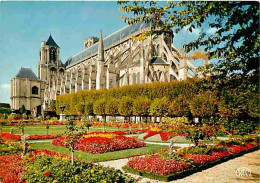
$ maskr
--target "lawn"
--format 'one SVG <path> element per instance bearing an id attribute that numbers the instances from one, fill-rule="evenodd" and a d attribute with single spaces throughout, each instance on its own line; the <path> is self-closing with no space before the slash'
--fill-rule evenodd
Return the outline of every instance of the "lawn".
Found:
<path id="1" fill-rule="evenodd" d="M 130 157 L 134 155 L 146 154 L 161 149 L 159 148 L 165 149 L 169 147 L 167 146 L 161 145 L 147 144 L 147 147 L 138 148 L 132 149 L 128 149 L 120 151 L 111 152 L 99 154 L 92 154 L 81 151 L 75 151 L 75 157 L 88 161 L 93 162 L 99 162 L 112 160 L 126 158 Z M 65 154 L 70 155 L 70 150 L 66 148 L 51 145 L 51 142 L 44 142 L 42 143 L 33 143 L 29 144 L 34 148 L 41 149 L 46 149 L 50 150 L 55 151 L 61 154 Z M 178 148 L 176 147 L 175 147 L 176 149 Z"/>
<path id="2" fill-rule="evenodd" d="M 32 135 L 45 135 L 46 133 L 46 125 L 36 125 L 34 126 L 25 126 L 24 130 L 25 132 L 25 134 Z M 66 131 L 66 125 L 50 125 L 49 132 L 50 135 L 54 134 L 63 133 Z M 3 131 L 6 132 L 10 133 L 11 128 L 13 127 L 14 129 L 14 134 L 21 134 L 21 129 L 18 128 L 20 127 L 14 126 L 3 126 Z M 90 127 L 90 131 L 103 131 L 103 127 L 99 127 L 95 126 L 94 127 Z M 108 132 L 112 132 L 118 130 L 118 128 L 114 127 L 106 127 L 106 131 Z M 119 129 L 123 131 L 127 130 L 128 129 L 122 128 Z"/>

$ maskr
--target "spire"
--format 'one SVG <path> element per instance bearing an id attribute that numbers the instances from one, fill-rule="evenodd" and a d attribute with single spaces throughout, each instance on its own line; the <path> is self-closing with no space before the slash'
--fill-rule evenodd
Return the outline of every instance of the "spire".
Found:
<path id="1" fill-rule="evenodd" d="M 51 35 L 50 33 L 50 35 L 46 43 L 46 44 L 50 46 L 56 47 L 60 48 L 59 47 L 54 40 Z"/>
<path id="2" fill-rule="evenodd" d="M 98 54 L 98 61 L 104 61 L 104 48 L 103 43 L 102 32 L 100 29 L 100 37 L 99 41 Z"/>

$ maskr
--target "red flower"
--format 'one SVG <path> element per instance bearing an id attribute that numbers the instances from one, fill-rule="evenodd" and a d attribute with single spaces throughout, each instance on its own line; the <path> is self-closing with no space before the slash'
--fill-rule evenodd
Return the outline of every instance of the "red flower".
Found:
<path id="1" fill-rule="evenodd" d="M 44 174 L 46 177 L 50 175 L 50 172 L 45 172 L 45 174 Z"/>
<path id="2" fill-rule="evenodd" d="M 224 114 L 225 112 L 225 110 L 221 110 L 221 113 Z"/>

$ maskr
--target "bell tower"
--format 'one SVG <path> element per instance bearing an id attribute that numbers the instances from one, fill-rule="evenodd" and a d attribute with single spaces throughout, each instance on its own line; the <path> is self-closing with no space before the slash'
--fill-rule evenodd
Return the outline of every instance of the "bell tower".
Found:
<path id="1" fill-rule="evenodd" d="M 40 80 L 45 81 L 47 84 L 49 80 L 50 80 L 52 75 L 56 75 L 58 67 L 59 67 L 59 58 L 60 48 L 56 43 L 52 37 L 51 35 L 50 35 L 47 41 L 48 42 L 42 41 L 40 50 L 39 51 L 38 73 L 38 78 L 39 76 Z"/>

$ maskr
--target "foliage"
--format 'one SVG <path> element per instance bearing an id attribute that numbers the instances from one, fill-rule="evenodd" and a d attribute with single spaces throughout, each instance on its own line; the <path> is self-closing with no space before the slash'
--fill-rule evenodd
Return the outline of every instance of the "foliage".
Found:
<path id="1" fill-rule="evenodd" d="M 119 106 L 119 101 L 117 99 L 113 98 L 112 98 L 108 100 L 106 104 L 105 111 L 106 114 L 109 115 L 113 116 L 119 114 L 118 110 Z"/>
<path id="2" fill-rule="evenodd" d="M 23 104 L 19 110 L 20 114 L 24 114 L 26 111 L 25 106 Z"/>
<path id="3" fill-rule="evenodd" d="M 207 92 L 203 92 L 195 96 L 191 102 L 190 101 L 190 106 L 191 112 L 194 117 L 208 118 L 212 116 L 216 113 L 217 108 L 217 104 L 218 98 L 217 100 L 216 94 L 213 93 L 209 91 L 205 91 Z"/>
<path id="4" fill-rule="evenodd" d="M 40 157 L 36 156 L 34 161 L 28 162 L 28 166 L 26 168 L 22 178 L 28 183 L 33 182 L 134 182 L 134 179 L 124 174 L 119 170 L 115 170 L 110 168 L 106 168 L 100 165 L 94 165 L 90 163 L 81 162 L 76 160 L 74 167 L 70 164 L 68 159 L 64 158 L 60 158 L 45 156 Z"/>
<path id="5" fill-rule="evenodd" d="M 87 101 L 85 103 L 85 111 L 84 109 L 85 115 L 93 115 L 94 114 L 93 109 L 93 102 Z"/>
<path id="6" fill-rule="evenodd" d="M 80 104 L 79 102 L 76 106 L 75 105 L 76 109 L 78 115 L 83 115 L 85 112 L 85 105 L 82 101 Z"/>
<path id="7" fill-rule="evenodd" d="M 181 95 L 179 95 L 176 99 L 171 102 L 169 106 L 169 114 L 170 116 L 179 117 L 186 117 L 190 115 L 191 114 L 189 105 L 189 101 L 185 96 Z"/>
<path id="8" fill-rule="evenodd" d="M 107 101 L 103 98 L 102 98 L 98 100 L 94 103 L 93 108 L 94 114 L 103 116 L 103 118 L 106 114 L 105 109 L 106 109 L 106 105 Z"/>
<path id="9" fill-rule="evenodd" d="M 146 97 L 138 97 L 134 100 L 133 105 L 133 114 L 137 116 L 148 116 L 149 114 L 149 110 L 151 102 L 151 100 Z"/>
<path id="10" fill-rule="evenodd" d="M 154 99 L 150 106 L 150 115 L 154 116 L 158 116 L 162 117 L 163 116 L 167 116 L 168 114 L 168 106 L 169 102 L 168 98 L 164 97 L 162 98 L 160 98 Z"/>
<path id="11" fill-rule="evenodd" d="M 125 97 L 124 97 L 120 100 L 119 105 L 119 111 L 120 115 L 127 116 L 125 117 L 132 115 L 133 109 L 133 102 L 132 98 L 131 98 L 127 96 Z"/>
<path id="12" fill-rule="evenodd" d="M 149 1 L 119 1 L 122 13 L 131 13 L 127 16 L 121 16 L 126 23 L 133 24 L 140 21 L 151 22 L 151 27 L 150 34 L 156 34 L 169 31 L 173 28 L 176 34 L 183 29 L 186 29 L 191 32 L 197 29 L 201 31 L 197 39 L 186 44 L 186 49 L 188 52 L 195 49 L 202 48 L 208 53 L 208 58 L 210 59 L 217 58 L 218 60 L 213 68 L 215 73 L 217 72 L 216 78 L 218 82 L 223 83 L 222 78 L 230 75 L 232 79 L 237 77 L 243 79 L 252 73 L 257 74 L 259 73 L 258 61 L 259 57 L 259 2 L 254 2 L 232 1 L 227 2 L 207 1 L 184 1 L 176 2 L 168 1 L 168 6 L 164 3 L 157 4 L 157 2 Z M 214 31 L 214 34 L 209 34 L 208 30 Z M 204 27 L 208 25 L 209 29 Z M 159 31 L 155 30 L 159 27 Z"/>

